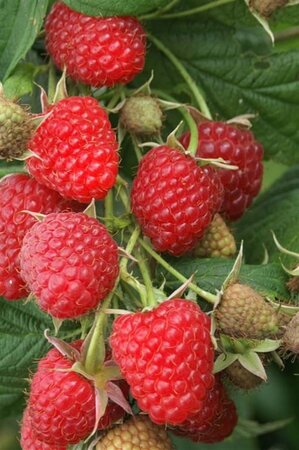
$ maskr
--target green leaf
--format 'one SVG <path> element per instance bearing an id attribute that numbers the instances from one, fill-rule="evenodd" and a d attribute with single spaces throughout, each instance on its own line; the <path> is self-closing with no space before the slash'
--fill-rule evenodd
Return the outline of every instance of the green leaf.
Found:
<path id="1" fill-rule="evenodd" d="M 6 79 L 3 85 L 5 94 L 8 98 L 13 99 L 18 99 L 27 94 L 32 94 L 33 88 L 34 79 L 36 75 L 44 70 L 44 66 L 36 66 L 30 63 L 23 63 L 18 65 L 11 75 Z"/>
<path id="2" fill-rule="evenodd" d="M 21 412 L 24 406 L 24 391 L 28 386 L 28 378 L 31 372 L 35 371 L 37 360 L 44 355 L 49 347 L 48 343 L 44 337 L 44 330 L 48 328 L 53 329 L 53 325 L 50 317 L 40 311 L 38 307 L 32 302 L 25 304 L 21 301 L 16 302 L 12 301 L 6 301 L 0 297 L 0 418 L 11 416 L 15 416 Z M 62 338 L 71 337 L 79 333 L 72 323 L 65 323 Z"/>
<path id="3" fill-rule="evenodd" d="M 95 16 L 109 16 L 130 15 L 137 16 L 166 6 L 171 0 L 132 0 L 122 1 L 124 0 L 64 0 L 64 3 L 73 9 L 86 15 Z"/>
<path id="4" fill-rule="evenodd" d="M 190 24 L 190 20 L 168 21 L 157 21 L 151 24 L 152 34 L 159 38 L 181 63 L 204 93 L 214 117 L 229 119 L 239 114 L 250 113 L 257 115 L 254 125 L 254 131 L 265 147 L 265 156 L 288 164 L 299 161 L 299 129 L 296 124 L 299 119 L 299 51 L 278 54 L 272 53 L 269 49 L 266 55 L 257 54 L 256 48 L 265 46 L 265 33 L 261 33 L 259 28 L 252 28 L 236 30 L 234 26 L 225 25 L 215 21 L 203 20 L 199 15 L 199 20 Z M 153 68 L 155 74 L 152 87 L 170 92 L 179 99 L 179 91 L 186 88 L 182 78 L 171 62 L 152 44 L 149 48 L 145 72 L 139 82 L 145 81 Z"/>
<path id="5" fill-rule="evenodd" d="M 270 260 L 282 260 L 289 267 L 296 263 L 296 259 L 282 253 L 276 248 L 271 231 L 273 230 L 280 244 L 290 250 L 295 252 L 299 252 L 299 235 L 298 231 L 299 213 L 299 166 L 296 166 L 289 170 L 278 180 L 273 184 L 271 188 L 261 195 L 250 210 L 238 223 L 237 234 L 238 238 L 244 239 L 245 255 L 247 262 L 257 262 L 262 260 L 265 246 L 269 255 Z"/>
<path id="6" fill-rule="evenodd" d="M 44 16 L 45 16 L 48 3 L 48 0 L 32 0 L 28 1 L 20 0 L 12 0 L 10 1 L 0 0 L 0 8 L 2 12 L 0 19 L 0 79 L 4 80 L 8 77 L 21 59 L 24 58 L 27 52 L 31 47 L 36 37 L 40 30 Z"/>
<path id="7" fill-rule="evenodd" d="M 233 260 L 213 259 L 205 259 L 184 257 L 179 259 L 169 259 L 169 261 L 174 268 L 180 272 L 188 279 L 194 272 L 194 281 L 204 290 L 214 293 L 216 289 L 220 290 L 223 282 L 234 264 Z M 288 278 L 278 262 L 265 265 L 253 265 L 243 264 L 241 268 L 240 277 L 240 282 L 249 285 L 262 294 L 271 298 L 279 298 L 288 299 L 290 296 L 285 286 L 286 281 Z M 163 271 L 160 273 L 166 278 L 167 286 L 173 290 L 177 288 L 180 283 L 167 273 Z"/>
<path id="8" fill-rule="evenodd" d="M 5 417 L 11 414 L 15 414 L 19 413 L 23 406 L 23 402 L 24 390 L 27 386 L 27 379 L 29 375 L 28 369 L 34 369 L 36 360 L 44 354 L 48 346 L 43 334 L 44 329 L 51 327 L 51 320 L 37 308 L 32 302 L 25 305 L 21 302 L 10 302 L 0 299 L 0 402 L 0 417 Z"/>

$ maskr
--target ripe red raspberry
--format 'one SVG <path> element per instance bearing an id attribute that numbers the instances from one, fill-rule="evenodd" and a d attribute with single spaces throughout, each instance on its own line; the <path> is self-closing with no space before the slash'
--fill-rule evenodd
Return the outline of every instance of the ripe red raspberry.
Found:
<path id="1" fill-rule="evenodd" d="M 93 198 L 98 199 L 104 198 L 109 190 L 115 183 L 118 170 L 118 145 L 106 112 L 95 99 L 88 97 L 70 97 L 62 100 L 52 108 L 50 115 L 39 126 L 29 143 L 29 148 L 39 156 L 27 159 L 27 166 L 31 174 L 41 183 L 59 192 L 63 197 L 77 200 L 84 203 L 90 202 Z"/>
<path id="2" fill-rule="evenodd" d="M 46 46 L 56 65 L 61 69 L 65 66 L 69 75 L 74 79 L 93 86 L 111 86 L 118 83 L 127 84 L 139 73 L 143 70 L 145 60 L 146 42 L 145 33 L 139 21 L 132 17 L 89 17 L 72 10 L 58 1 L 53 7 L 47 19 L 45 27 L 46 33 Z"/>
<path id="3" fill-rule="evenodd" d="M 76 443 L 85 438 L 92 432 L 95 424 L 95 391 L 93 382 L 72 371 L 65 371 L 72 368 L 73 361 L 61 355 L 57 349 L 51 349 L 44 358 L 39 361 L 38 368 L 32 380 L 28 407 L 33 431 L 37 438 L 49 444 L 62 446 L 67 444 Z M 99 428 L 103 429 L 124 416 L 124 411 L 109 400 L 105 413 L 99 423 Z M 128 397 L 128 385 L 123 381 L 116 381 L 126 398 Z M 71 345 L 79 351 L 83 341 L 75 341 Z M 106 355 L 106 360 L 110 359 L 109 351 Z"/>
<path id="4" fill-rule="evenodd" d="M 237 415 L 235 405 L 228 397 L 219 375 L 215 375 L 215 384 L 207 393 L 203 402 L 203 408 L 201 410 L 190 417 L 177 428 L 173 430 L 175 434 L 188 437 L 189 438 L 196 442 L 214 443 L 222 440 L 231 434 L 237 422 Z"/>
<path id="5" fill-rule="evenodd" d="M 204 122 L 198 125 L 199 135 L 199 139 L 197 151 L 197 156 L 205 158 L 217 158 L 221 157 L 232 164 L 239 166 L 238 170 L 217 169 L 224 187 L 224 200 L 221 209 L 228 219 L 235 220 L 241 217 L 245 211 L 251 204 L 253 199 L 259 192 L 261 187 L 263 171 L 262 159 L 263 155 L 263 149 L 261 144 L 256 141 L 252 133 L 247 130 L 242 130 L 232 125 L 222 122 Z M 190 133 L 188 132 L 182 136 L 180 140 L 184 147 L 187 148 L 190 138 Z"/>
<path id="6" fill-rule="evenodd" d="M 212 373 L 214 352 L 210 336 L 210 318 L 200 310 L 198 305 L 190 301 L 177 298 L 163 302 L 155 310 L 120 316 L 114 322 L 110 342 L 114 359 L 131 388 L 132 394 L 137 401 L 140 408 L 149 414 L 152 421 L 158 424 L 170 424 L 174 425 L 182 423 L 192 414 L 202 408 L 202 403 L 207 391 L 213 386 L 214 380 Z"/>
<path id="7" fill-rule="evenodd" d="M 69 210 L 73 207 L 78 206 L 73 202 L 68 202 L 57 193 L 40 184 L 35 180 L 25 174 L 13 174 L 2 179 L 0 183 L 0 295 L 9 300 L 16 300 L 26 296 L 28 292 L 20 275 L 19 254 L 24 236 L 37 220 L 29 214 L 21 211 L 28 210 L 34 212 L 46 214 L 53 212 Z"/>
<path id="8" fill-rule="evenodd" d="M 62 213 L 60 214 L 50 214 L 41 222 L 36 223 L 25 236 L 20 254 L 21 276 L 27 283 L 30 290 L 34 294 L 41 309 L 58 318 L 74 318 L 84 314 L 95 308 L 113 288 L 119 271 L 118 262 L 118 250 L 117 245 L 104 226 L 95 219 L 81 213 Z"/>
<path id="9" fill-rule="evenodd" d="M 21 430 L 21 437 L 20 441 L 22 450 L 67 450 L 67 446 L 56 446 L 50 445 L 41 441 L 37 439 L 31 425 L 31 418 L 29 414 L 29 410 L 27 407 L 24 412 L 22 421 Z"/>
<path id="10" fill-rule="evenodd" d="M 199 167 L 193 158 L 184 154 L 178 150 L 167 146 L 159 146 L 149 151 L 140 162 L 136 178 L 134 179 L 131 197 L 132 210 L 141 226 L 144 234 L 150 238 L 155 249 L 162 252 L 166 251 L 174 255 L 180 255 L 193 248 L 211 222 L 216 204 L 215 197 L 215 187 L 206 171 Z"/>

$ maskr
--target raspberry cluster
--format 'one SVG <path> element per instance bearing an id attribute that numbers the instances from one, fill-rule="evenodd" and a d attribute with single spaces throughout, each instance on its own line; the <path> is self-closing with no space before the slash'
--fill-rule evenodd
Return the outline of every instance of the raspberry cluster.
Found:
<path id="1" fill-rule="evenodd" d="M 52 104 L 46 106 L 38 117 L 39 123 L 34 131 L 26 129 L 22 141 L 28 151 L 25 164 L 28 173 L 14 174 L 3 178 L 0 183 L 0 294 L 8 300 L 18 300 L 30 294 L 39 308 L 53 318 L 56 327 L 64 320 L 81 320 L 83 339 L 69 343 L 46 335 L 54 347 L 39 362 L 30 384 L 30 389 L 21 427 L 21 445 L 24 450 L 64 450 L 97 433 L 96 449 L 143 448 L 170 450 L 172 446 L 167 431 L 204 443 L 220 442 L 231 434 L 237 423 L 236 407 L 229 397 L 219 374 L 214 374 L 216 351 L 215 340 L 244 338 L 257 339 L 275 337 L 280 328 L 278 316 L 270 304 L 250 287 L 237 283 L 226 285 L 212 318 L 189 296 L 184 297 L 182 289 L 173 293 L 155 285 L 158 263 L 204 298 L 205 292 L 178 273 L 160 253 L 167 253 L 172 256 L 231 257 L 236 251 L 235 241 L 223 217 L 231 221 L 238 219 L 250 205 L 261 188 L 263 149 L 249 130 L 223 122 L 205 120 L 198 125 L 198 136 L 192 116 L 184 110 L 190 130 L 177 140 L 171 135 L 164 144 L 161 134 L 164 120 L 163 102 L 149 93 L 149 87 L 134 92 L 118 85 L 130 83 L 143 69 L 145 61 L 146 33 L 136 17 L 89 17 L 58 1 L 53 6 L 45 22 L 46 48 L 56 67 L 65 71 L 73 95 L 62 94 L 60 82 Z M 125 131 L 135 146 L 138 163 L 131 186 L 120 172 L 121 163 L 118 138 Z M 237 373 L 248 387 L 246 370 L 236 357 L 230 368 L 225 367 L 232 380 Z M 142 155 L 139 146 L 146 135 L 159 142 Z M 6 117 L 18 121 L 22 110 L 11 105 Z M 298 345 L 291 345 L 292 337 L 288 331 L 283 342 L 287 350 L 297 349 Z M 111 110 L 118 113 L 118 135 L 108 114 Z M 9 142 L 8 160 L 12 158 L 11 148 L 17 140 L 14 135 Z M 6 123 L 3 127 L 11 134 L 18 129 Z M 205 298 L 217 303 L 219 298 L 209 292 Z"/>

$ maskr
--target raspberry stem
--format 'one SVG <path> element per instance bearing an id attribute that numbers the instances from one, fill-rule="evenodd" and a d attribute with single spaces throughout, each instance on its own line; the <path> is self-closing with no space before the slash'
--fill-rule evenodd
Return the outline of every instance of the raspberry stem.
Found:
<path id="1" fill-rule="evenodd" d="M 237 1 L 235 0 L 216 0 L 206 4 L 187 10 L 184 11 L 171 13 L 163 15 L 160 15 L 155 18 L 159 19 L 178 19 L 192 15 L 204 12 L 211 9 L 230 3 Z"/>
<path id="2" fill-rule="evenodd" d="M 150 272 L 147 261 L 145 258 L 144 252 L 139 248 L 136 254 L 138 261 L 138 265 L 145 284 L 147 296 L 147 306 L 157 306 L 157 302 L 154 295 L 153 284 L 152 284 Z"/>
<path id="3" fill-rule="evenodd" d="M 170 60 L 177 70 L 188 86 L 194 97 L 198 106 L 201 111 L 207 118 L 211 119 L 212 117 L 208 107 L 204 98 L 193 79 L 182 64 L 172 52 L 158 39 L 149 33 L 148 32 L 147 36 L 150 41 Z"/>
<path id="4" fill-rule="evenodd" d="M 141 238 L 139 238 L 139 242 L 146 251 L 163 267 L 171 274 L 176 278 L 183 283 L 188 282 L 187 278 L 175 269 L 165 260 L 157 253 Z M 207 301 L 212 304 L 216 303 L 218 299 L 218 296 L 203 290 L 193 283 L 188 283 L 188 287 L 201 297 Z"/>
<path id="5" fill-rule="evenodd" d="M 161 15 L 173 8 L 176 4 L 180 2 L 180 0 L 173 0 L 163 8 L 159 9 L 156 11 L 155 12 L 144 15 L 139 18 L 141 20 L 148 20 L 157 18 Z"/>
<path id="6" fill-rule="evenodd" d="M 104 202 L 105 214 L 105 218 L 108 224 L 112 224 L 114 209 L 114 202 L 113 193 L 111 189 L 106 196 Z"/>

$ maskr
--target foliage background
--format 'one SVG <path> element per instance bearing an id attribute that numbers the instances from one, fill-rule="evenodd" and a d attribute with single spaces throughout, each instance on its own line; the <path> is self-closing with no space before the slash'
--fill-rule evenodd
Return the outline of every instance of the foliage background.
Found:
<path id="1" fill-rule="evenodd" d="M 144 18 L 145 27 L 153 36 L 157 37 L 184 67 L 203 91 L 214 117 L 224 119 L 246 113 L 255 113 L 254 131 L 265 147 L 265 170 L 264 191 L 241 221 L 233 226 L 238 240 L 245 239 L 245 264 L 242 275 L 245 281 L 272 297 L 295 302 L 285 290 L 286 277 L 280 266 L 280 257 L 273 243 L 270 230 L 274 230 L 283 245 L 299 252 L 298 222 L 299 218 L 299 130 L 299 41 L 298 37 L 299 7 L 288 8 L 276 14 L 270 24 L 276 36 L 276 46 L 272 46 L 270 38 L 250 13 L 243 0 L 232 0 L 225 5 L 179 19 L 149 20 L 155 9 L 165 7 L 171 0 L 157 0 L 150 2 L 146 0 L 66 0 L 69 5 L 87 14 L 136 14 Z M 27 385 L 28 369 L 34 370 L 35 362 L 48 349 L 42 334 L 44 329 L 51 326 L 49 319 L 32 304 L 10 303 L 0 300 L 0 450 L 18 450 L 16 435 L 24 401 L 23 392 Z M 47 87 L 48 63 L 40 30 L 47 10 L 54 1 L 42 0 L 0 0 L 0 74 L 6 94 L 30 105 L 34 112 L 40 111 L 37 83 Z M 227 450 L 298 450 L 299 397 L 298 378 L 299 366 L 289 362 L 283 374 L 274 366 L 269 373 L 269 383 L 250 394 L 233 391 L 241 416 L 264 423 L 289 418 L 294 419 L 285 427 L 261 436 L 246 438 L 239 436 L 222 444 L 211 446 L 195 444 L 180 439 L 176 440 L 178 450 L 213 448 Z M 152 68 L 155 74 L 153 88 L 166 92 L 179 100 L 191 102 L 196 105 L 196 98 L 182 75 L 149 38 L 147 61 L 144 73 L 134 82 L 135 87 L 148 79 Z M 198 280 L 203 288 L 216 288 L 227 272 L 227 265 L 220 261 L 212 263 L 195 260 L 192 265 L 198 272 Z M 180 1 L 170 14 L 211 3 L 201 0 Z M 21 169 L 19 165 L 0 163 L 0 175 Z M 76 336 L 76 327 L 67 323 L 62 332 L 62 337 Z M 174 113 L 168 116 L 166 131 L 178 123 L 179 117 Z M 123 153 L 123 166 L 133 166 L 129 147 Z M 265 245 L 270 259 L 266 266 L 260 266 L 264 253 Z M 187 270 L 183 260 L 176 264 L 182 272 Z M 283 258 L 284 264 L 293 264 L 291 260 Z M 171 278 L 167 285 L 174 286 Z"/>

